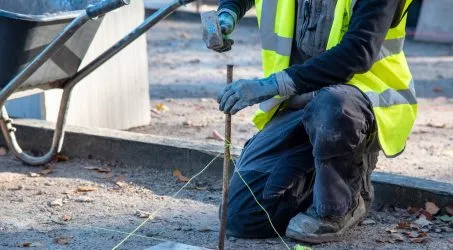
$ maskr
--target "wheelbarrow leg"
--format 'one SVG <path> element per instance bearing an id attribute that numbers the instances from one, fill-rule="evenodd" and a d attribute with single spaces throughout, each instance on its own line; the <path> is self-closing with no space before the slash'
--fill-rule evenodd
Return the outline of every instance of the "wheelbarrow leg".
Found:
<path id="1" fill-rule="evenodd" d="M 64 88 L 59 110 L 57 121 L 56 125 L 50 150 L 42 156 L 35 157 L 28 154 L 23 151 L 18 142 L 15 134 L 16 130 L 13 126 L 12 121 L 9 117 L 6 109 L 3 105 L 2 110 L 2 116 L 0 120 L 0 125 L 8 146 L 15 156 L 27 164 L 32 165 L 42 165 L 47 163 L 55 158 L 56 154 L 60 152 L 61 150 L 64 138 L 66 120 L 67 110 L 68 112 L 70 98 L 73 87 L 68 87 Z"/>

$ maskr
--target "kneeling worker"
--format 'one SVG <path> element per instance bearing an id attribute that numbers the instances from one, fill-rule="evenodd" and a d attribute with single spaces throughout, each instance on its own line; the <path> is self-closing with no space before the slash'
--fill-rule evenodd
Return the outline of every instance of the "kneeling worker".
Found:
<path id="1" fill-rule="evenodd" d="M 262 58 L 265 78 L 253 80 L 239 80 L 225 87 L 218 96 L 221 111 L 233 114 L 248 106 L 260 103 L 253 121 L 260 132 L 248 141 L 236 165 L 238 170 L 269 214 L 274 225 L 280 233 L 301 241 L 319 243 L 337 240 L 349 229 L 364 219 L 373 200 L 373 188 L 370 181 L 370 176 L 376 165 L 380 149 L 388 157 L 396 157 L 405 149 L 405 144 L 416 118 L 417 104 L 412 78 L 403 50 L 407 10 L 411 0 L 221 0 L 218 11 L 219 23 L 228 42 L 218 52 L 228 51 L 232 44 L 227 38 L 239 21 L 250 8 L 255 5 L 262 39 Z M 233 237 L 262 238 L 276 236 L 265 213 L 257 204 L 236 172 L 232 177 L 229 193 L 229 200 L 227 233 Z"/>

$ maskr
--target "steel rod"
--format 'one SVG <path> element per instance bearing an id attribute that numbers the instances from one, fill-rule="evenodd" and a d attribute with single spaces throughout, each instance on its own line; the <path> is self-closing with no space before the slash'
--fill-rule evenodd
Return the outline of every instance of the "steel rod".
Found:
<path id="1" fill-rule="evenodd" d="M 223 168 L 223 176 L 222 195 L 221 218 L 218 249 L 223 250 L 224 248 L 225 237 L 226 233 L 227 217 L 228 198 L 229 178 L 229 172 L 231 165 L 231 114 L 225 114 L 225 139 L 224 137 L 225 148 Z M 233 65 L 227 65 L 227 84 L 230 84 L 233 80 Z"/>

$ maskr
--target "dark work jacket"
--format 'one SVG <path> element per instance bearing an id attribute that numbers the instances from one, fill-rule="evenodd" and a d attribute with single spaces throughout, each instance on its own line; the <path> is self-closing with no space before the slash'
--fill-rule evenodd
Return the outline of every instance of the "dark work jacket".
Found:
<path id="1" fill-rule="evenodd" d="M 293 50 L 291 58 L 291 66 L 285 70 L 293 80 L 296 86 L 297 93 L 300 94 L 318 90 L 326 86 L 345 83 L 351 79 L 354 74 L 367 72 L 376 60 L 386 35 L 391 26 L 401 19 L 402 10 L 405 0 L 358 0 L 354 7 L 348 30 L 341 41 L 338 45 L 313 57 L 307 57 L 303 52 L 304 48 L 298 47 L 297 43 L 293 41 Z M 229 9 L 233 11 L 237 14 L 239 19 L 254 5 L 254 0 L 220 0 L 220 4 L 219 9 Z M 302 28 L 297 25 L 295 33 Z M 333 0 L 310 0 L 313 1 L 335 1 Z"/>

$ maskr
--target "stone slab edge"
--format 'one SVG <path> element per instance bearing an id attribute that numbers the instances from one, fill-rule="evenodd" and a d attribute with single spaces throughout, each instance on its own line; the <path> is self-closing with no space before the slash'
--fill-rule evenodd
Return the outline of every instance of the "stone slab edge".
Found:
<path id="1" fill-rule="evenodd" d="M 222 178 L 222 159 L 223 146 L 219 144 L 213 144 L 182 140 L 159 136 L 142 134 L 108 129 L 67 126 L 62 154 L 72 157 L 96 159 L 106 161 L 117 161 L 127 165 L 151 167 L 157 169 L 170 169 L 178 168 L 187 176 L 194 174 L 212 161 L 215 156 L 220 156 L 212 164 L 204 174 L 210 175 L 214 178 Z M 448 205 L 453 205 L 453 185 L 451 184 L 411 177 L 375 172 L 372 177 L 375 188 L 376 200 L 377 204 L 387 204 L 402 208 L 409 206 L 415 206 L 422 207 L 426 201 L 432 201 L 442 208 Z M 47 151 L 51 141 L 54 124 L 45 121 L 31 120 L 18 120 L 13 123 L 17 129 L 17 138 L 25 150 Z M 2 135 L 0 145 L 6 145 Z M 233 155 L 237 156 L 239 151 L 233 149 Z"/>

